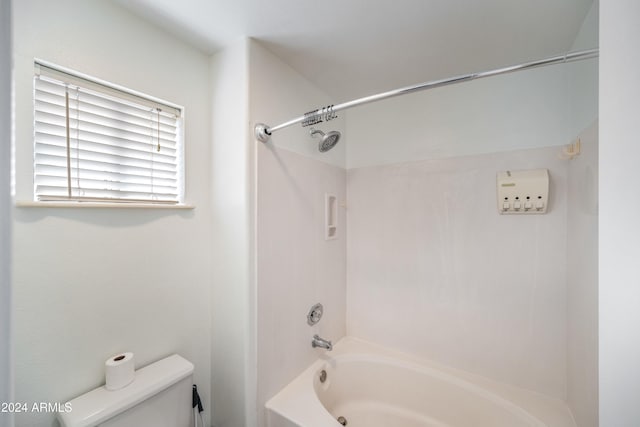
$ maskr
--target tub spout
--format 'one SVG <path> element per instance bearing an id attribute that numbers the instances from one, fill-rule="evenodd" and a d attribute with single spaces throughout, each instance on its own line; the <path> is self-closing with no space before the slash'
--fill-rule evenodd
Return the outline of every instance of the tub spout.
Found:
<path id="1" fill-rule="evenodd" d="M 316 335 L 313 336 L 313 339 L 311 344 L 313 348 L 319 347 L 320 348 L 326 349 L 327 351 L 331 351 L 332 349 L 332 345 L 331 341 L 323 339 L 316 334 Z"/>

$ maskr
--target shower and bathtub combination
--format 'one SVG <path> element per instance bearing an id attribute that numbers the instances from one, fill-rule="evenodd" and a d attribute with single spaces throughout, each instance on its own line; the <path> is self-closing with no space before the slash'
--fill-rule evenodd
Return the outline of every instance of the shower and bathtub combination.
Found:
<path id="1" fill-rule="evenodd" d="M 268 427 L 324 427 L 344 425 L 354 427 L 467 427 L 471 426 L 494 427 L 575 427 L 576 423 L 564 400 L 544 394 L 445 366 L 428 359 L 348 336 L 333 344 L 317 335 L 308 335 L 319 358 L 267 401 L 265 407 Z M 264 144 L 270 142 L 273 132 L 298 123 L 305 127 L 332 120 L 338 111 L 384 99 L 482 78 L 550 65 L 598 57 L 598 49 L 572 53 L 504 68 L 425 83 L 318 109 L 276 126 L 257 124 L 254 130 L 256 139 Z M 336 131 L 325 133 L 311 128 L 311 136 L 321 136 L 319 151 L 323 153 L 335 147 L 341 135 Z M 310 342 L 300 342 L 299 346 L 308 346 Z"/>

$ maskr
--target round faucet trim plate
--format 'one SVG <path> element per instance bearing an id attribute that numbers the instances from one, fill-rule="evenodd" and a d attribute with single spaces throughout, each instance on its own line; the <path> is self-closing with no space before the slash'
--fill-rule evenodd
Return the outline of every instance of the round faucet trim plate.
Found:
<path id="1" fill-rule="evenodd" d="M 310 310 L 307 316 L 307 321 L 308 325 L 312 326 L 318 323 L 322 317 L 323 313 L 323 307 L 321 303 L 316 303 L 318 304 L 313 305 Z"/>

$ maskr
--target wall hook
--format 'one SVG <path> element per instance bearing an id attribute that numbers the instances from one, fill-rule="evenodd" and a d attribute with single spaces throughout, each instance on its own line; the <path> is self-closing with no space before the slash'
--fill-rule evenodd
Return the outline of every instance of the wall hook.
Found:
<path id="1" fill-rule="evenodd" d="M 581 153 L 581 141 L 579 137 L 575 143 L 571 143 L 563 147 L 561 153 L 559 157 L 562 159 L 566 159 L 571 160 L 577 156 Z"/>

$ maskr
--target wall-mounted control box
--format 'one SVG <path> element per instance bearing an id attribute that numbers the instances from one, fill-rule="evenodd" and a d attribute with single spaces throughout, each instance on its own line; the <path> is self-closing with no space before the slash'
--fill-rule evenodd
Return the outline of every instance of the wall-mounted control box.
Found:
<path id="1" fill-rule="evenodd" d="M 532 170 L 508 171 L 497 173 L 497 200 L 498 210 L 500 214 L 543 214 L 547 212 L 548 205 L 549 185 L 549 174 L 547 169 L 536 169 Z"/>

